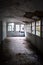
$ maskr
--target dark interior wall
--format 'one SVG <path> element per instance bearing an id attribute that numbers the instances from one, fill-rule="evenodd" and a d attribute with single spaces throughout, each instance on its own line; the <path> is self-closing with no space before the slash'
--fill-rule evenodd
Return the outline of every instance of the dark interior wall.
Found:
<path id="1" fill-rule="evenodd" d="M 42 53 L 43 53 L 43 34 L 42 37 L 40 37 L 36 35 L 32 34 L 28 32 L 26 32 L 27 34 L 27 38 L 32 44 L 33 45 Z M 40 28 L 42 28 L 41 31 L 41 35 L 43 33 L 42 29 L 43 31 L 43 27 Z M 42 20 L 42 25 L 43 23 L 43 18 Z"/>
<path id="2" fill-rule="evenodd" d="M 43 53 L 43 19 L 42 17 L 42 21 L 41 30 L 41 40 L 40 47 L 41 45 L 41 50 Z"/>
<path id="3" fill-rule="evenodd" d="M 1 45 L 2 37 L 2 21 L 0 21 L 0 43 Z"/>
<path id="4" fill-rule="evenodd" d="M 43 37 L 43 17 L 42 19 L 42 39 Z"/>

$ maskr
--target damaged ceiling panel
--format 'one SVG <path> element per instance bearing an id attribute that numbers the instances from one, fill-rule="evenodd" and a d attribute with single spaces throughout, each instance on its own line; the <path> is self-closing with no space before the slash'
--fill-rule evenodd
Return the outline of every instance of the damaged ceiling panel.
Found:
<path id="1" fill-rule="evenodd" d="M 43 11 L 36 11 L 34 12 L 25 12 L 24 17 L 36 20 L 42 18 L 43 16 Z"/>
<path id="2" fill-rule="evenodd" d="M 24 21 L 24 19 L 27 20 L 27 19 L 25 19 L 26 17 L 24 17 L 24 16 L 26 12 L 29 12 L 29 15 L 28 16 L 29 16 L 28 19 L 29 19 L 29 17 L 31 17 L 32 15 L 31 15 L 31 12 L 35 12 L 35 11 L 43 11 L 42 5 L 43 6 L 43 0 L 0 0 L 0 18 L 4 19 L 3 18 L 15 18 L 19 20 L 20 18 L 23 18 L 22 20 Z M 24 18 L 23 17 L 24 17 Z M 32 19 L 31 20 L 32 20 Z"/>

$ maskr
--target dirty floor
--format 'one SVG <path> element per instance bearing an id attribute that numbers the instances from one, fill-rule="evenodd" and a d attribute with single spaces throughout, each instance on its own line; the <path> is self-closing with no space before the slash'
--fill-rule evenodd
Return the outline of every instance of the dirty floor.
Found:
<path id="1" fill-rule="evenodd" d="M 30 46 L 30 43 L 26 41 L 26 38 L 24 37 L 10 37 L 6 38 L 3 42 L 3 43 L 1 55 L 1 59 L 0 62 L 1 60 L 0 65 L 42 65 L 38 56 L 29 46 Z"/>

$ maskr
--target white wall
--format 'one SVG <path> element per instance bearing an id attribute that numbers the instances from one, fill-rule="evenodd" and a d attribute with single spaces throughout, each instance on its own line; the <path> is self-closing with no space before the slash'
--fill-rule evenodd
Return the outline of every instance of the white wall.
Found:
<path id="1" fill-rule="evenodd" d="M 3 22 L 3 41 L 6 37 L 6 22 Z"/>
<path id="2" fill-rule="evenodd" d="M 26 27 L 26 23 L 24 28 L 25 30 L 25 37 L 27 37 L 26 31 L 27 31 Z"/>

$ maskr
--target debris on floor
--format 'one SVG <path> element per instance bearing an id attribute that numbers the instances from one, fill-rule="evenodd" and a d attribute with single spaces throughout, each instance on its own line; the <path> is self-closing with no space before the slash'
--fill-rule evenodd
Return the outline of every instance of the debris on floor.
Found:
<path id="1" fill-rule="evenodd" d="M 26 44 L 22 44 L 27 42 L 23 40 L 25 39 L 17 39 L 19 38 L 15 39 L 16 38 L 12 39 L 11 37 L 11 39 L 7 41 L 6 39 L 5 42 L 3 44 L 3 51 L 1 55 L 3 56 L 1 56 L 2 60 L 1 58 L 1 64 L 0 65 L 42 65 L 37 54 L 32 50 L 29 49 L 31 48 L 28 48 L 28 51 L 27 51 Z M 21 54 L 21 50 L 22 48 L 22 52 Z M 16 50 L 17 53 L 15 53 Z M 26 52 L 24 52 L 25 50 Z M 17 41 L 16 42 L 16 40 L 17 40 Z M 19 49 L 19 47 L 20 47 L 20 48 Z M 32 51 L 32 54 L 31 52 Z M 19 52 L 20 52 L 20 53 L 19 54 Z"/>

